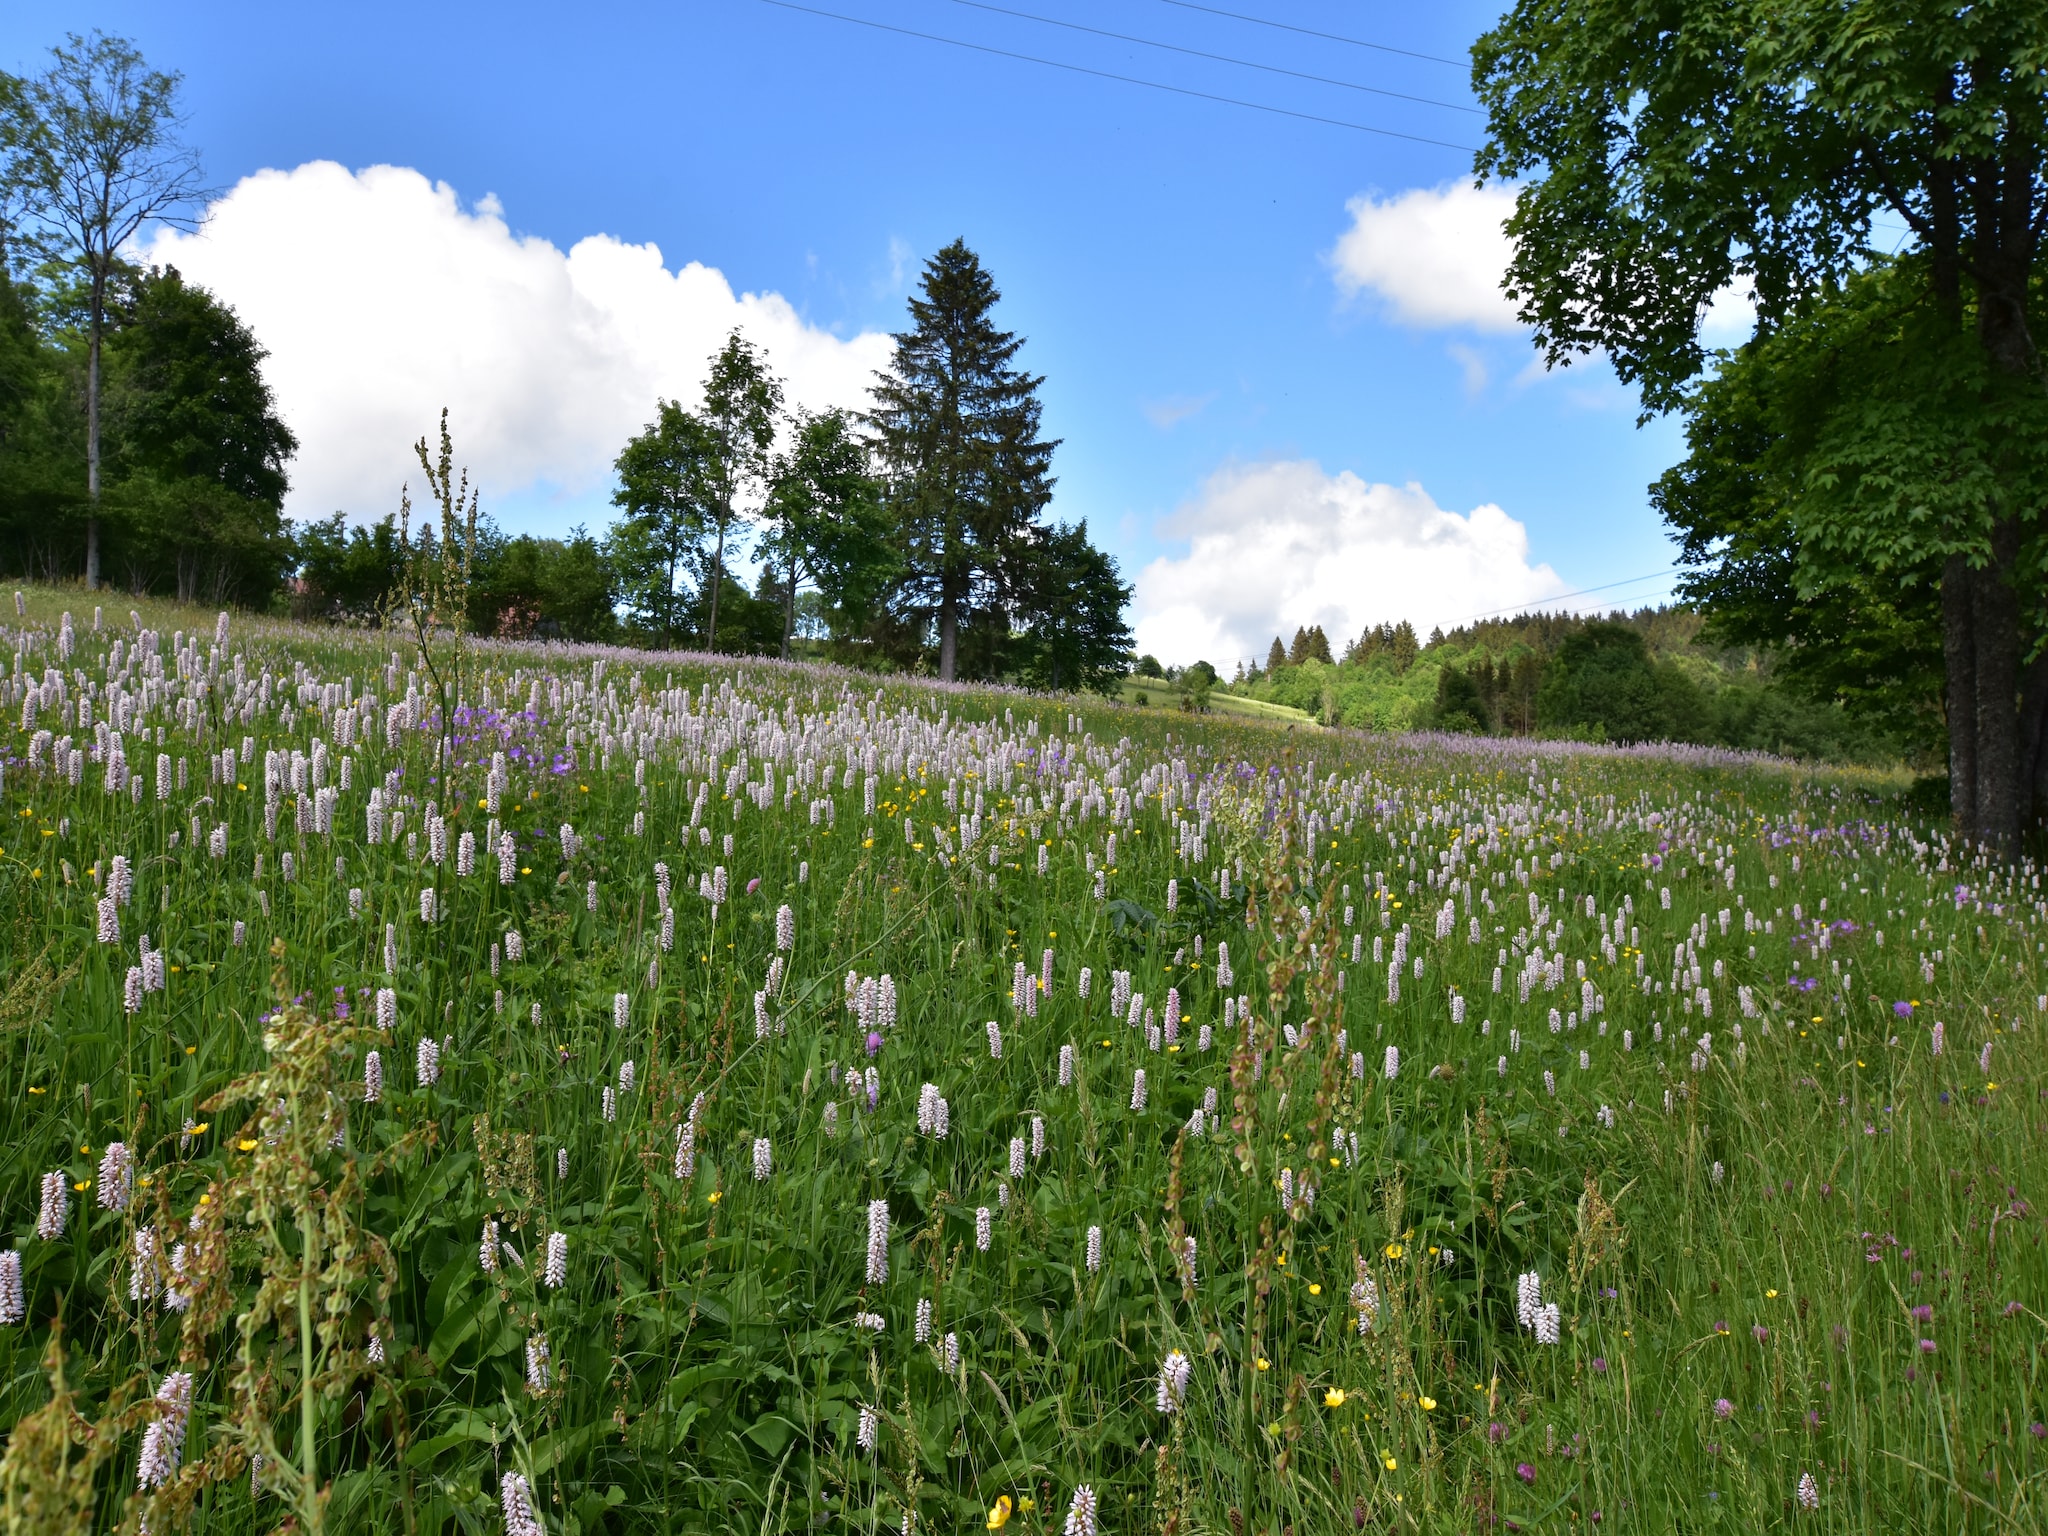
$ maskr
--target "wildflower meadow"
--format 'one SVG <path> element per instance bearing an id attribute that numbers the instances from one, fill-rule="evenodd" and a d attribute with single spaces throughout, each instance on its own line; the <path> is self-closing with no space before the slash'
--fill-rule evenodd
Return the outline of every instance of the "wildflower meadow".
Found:
<path id="1" fill-rule="evenodd" d="M 1721 752 L 1295 730 L 770 662 L 322 629 L 38 590 L 5 603 L 0 853 L 0 1419 L 8 1532 L 1018 1532 L 2025 1531 L 2048 1521 L 2042 1190 L 2048 1011 L 2039 869 L 1985 859 L 1908 809 L 1902 779 Z"/>

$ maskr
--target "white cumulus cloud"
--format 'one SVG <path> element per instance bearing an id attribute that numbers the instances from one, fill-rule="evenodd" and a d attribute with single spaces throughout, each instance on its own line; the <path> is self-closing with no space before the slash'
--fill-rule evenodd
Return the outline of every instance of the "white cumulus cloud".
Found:
<path id="1" fill-rule="evenodd" d="M 1210 478 L 1197 497 L 1160 524 L 1161 538 L 1188 543 L 1186 555 L 1159 557 L 1143 568 L 1135 580 L 1134 627 L 1138 649 L 1172 665 L 1208 659 L 1227 676 L 1238 658 L 1262 661 L 1273 636 L 1291 637 L 1295 627 L 1321 624 L 1336 648 L 1371 624 L 1407 618 L 1425 636 L 1432 626 L 1564 594 L 1567 584 L 1546 564 L 1530 564 L 1527 528 L 1497 506 L 1485 503 L 1464 514 L 1440 508 L 1421 486 L 1368 483 L 1349 471 L 1331 475 L 1311 460 L 1225 466 Z"/>
<path id="2" fill-rule="evenodd" d="M 1490 332 L 1512 332 L 1522 328 L 1500 286 L 1513 249 L 1502 224 L 1515 208 L 1513 187 L 1459 182 L 1433 188 L 1415 188 L 1384 200 L 1363 194 L 1346 204 L 1353 221 L 1329 256 L 1336 283 L 1350 297 L 1370 292 L 1382 302 L 1393 318 L 1418 327 L 1463 326 Z"/>
<path id="3" fill-rule="evenodd" d="M 1384 199 L 1362 194 L 1346 203 L 1352 221 L 1328 256 L 1336 285 L 1348 298 L 1373 295 L 1392 319 L 1421 329 L 1460 328 L 1503 334 L 1525 331 L 1502 287 L 1513 248 L 1503 226 L 1516 207 L 1513 186 L 1456 182 L 1432 188 L 1415 188 Z M 1700 339 L 1709 347 L 1740 345 L 1754 331 L 1754 299 L 1745 280 L 1717 292 L 1700 319 Z M 1466 370 L 1468 392 L 1484 382 L 1483 366 L 1475 382 L 1475 352 L 1453 348 L 1453 355 Z"/>
<path id="4" fill-rule="evenodd" d="M 559 499 L 584 516 L 603 506 L 612 458 L 653 415 L 657 396 L 696 402 L 709 358 L 735 326 L 765 351 L 794 405 L 859 407 L 891 344 L 880 332 L 843 339 L 807 323 L 780 294 L 736 292 L 721 271 L 693 262 L 669 270 L 659 248 L 593 233 L 564 251 L 543 239 L 515 234 L 492 196 L 465 208 L 452 188 L 404 167 L 377 166 L 354 172 L 328 161 L 250 175 L 213 204 L 197 234 L 161 233 L 144 250 L 150 262 L 169 263 L 234 307 L 272 356 L 266 368 L 285 418 L 301 441 L 287 511 L 300 518 L 340 510 L 375 518 L 395 509 L 401 482 L 420 480 L 409 445 L 433 431 L 446 404 L 457 451 L 491 499 L 511 495 Z"/>

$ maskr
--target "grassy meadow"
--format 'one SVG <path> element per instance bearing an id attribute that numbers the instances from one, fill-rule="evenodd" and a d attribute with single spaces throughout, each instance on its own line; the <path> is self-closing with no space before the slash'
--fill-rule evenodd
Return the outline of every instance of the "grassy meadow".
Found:
<path id="1" fill-rule="evenodd" d="M 0 1506 L 7 1532 L 1046 1532 L 1087 1533 L 2037 1531 L 2048 1520 L 2045 935 L 2037 867 L 1991 865 L 1902 810 L 1903 779 L 1721 754 L 1323 731 L 699 656 L 453 643 L 229 618 L 72 592 L 6 597 L 0 795 Z"/>

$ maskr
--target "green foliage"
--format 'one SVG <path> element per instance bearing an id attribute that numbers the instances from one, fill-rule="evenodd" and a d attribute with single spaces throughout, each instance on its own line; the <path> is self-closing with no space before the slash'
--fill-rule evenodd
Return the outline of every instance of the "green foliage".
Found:
<path id="1" fill-rule="evenodd" d="M 1368 665 L 1377 657 L 1385 655 L 1397 675 L 1405 673 L 1414 663 L 1421 649 L 1412 625 L 1405 619 L 1395 623 L 1384 623 L 1367 629 L 1356 640 L 1345 648 L 1344 662 L 1354 665 Z M 1328 661 L 1328 646 L 1325 640 L 1321 659 Z"/>
<path id="2" fill-rule="evenodd" d="M 614 572 L 600 544 L 579 526 L 561 540 L 524 535 L 506 539 L 481 529 L 469 601 L 472 629 L 477 633 L 509 638 L 546 638 L 588 642 L 612 639 L 619 628 L 614 608 Z"/>
<path id="3" fill-rule="evenodd" d="M 1025 535 L 1026 548 L 1018 558 L 1013 619 L 1024 631 L 1012 639 L 1020 657 L 1008 673 L 1038 689 L 1115 694 L 1130 667 L 1132 633 L 1124 615 L 1133 589 L 1123 581 L 1116 560 L 1090 543 L 1085 521 L 1072 525 L 1037 525 Z"/>
<path id="4" fill-rule="evenodd" d="M 1697 732 L 1701 715 L 1696 691 L 1674 666 L 1654 667 L 1641 636 L 1624 625 L 1594 623 L 1567 637 L 1547 668 L 1536 698 L 1538 725 L 1594 739 L 1630 742 L 1691 739 Z"/>
<path id="5" fill-rule="evenodd" d="M 1688 594 L 1709 613 L 1711 639 L 1773 649 L 1782 675 L 1803 693 L 1921 742 L 1939 736 L 1943 667 L 1938 596 L 1944 558 L 1979 541 L 2006 486 L 2032 497 L 2048 491 L 2048 405 L 2036 384 L 2018 385 L 1986 370 L 1980 347 L 1949 334 L 1927 311 L 1923 285 L 1910 262 L 1877 266 L 1822 304 L 1740 349 L 1691 395 L 1687 418 L 1688 456 L 1653 487 L 1653 501 L 1681 539 Z M 2035 589 L 2024 617 L 2030 633 L 2040 634 L 2048 616 Z"/>
<path id="6" fill-rule="evenodd" d="M 1298 627 L 1287 655 L 1288 664 L 1297 666 L 1310 662 L 1319 662 L 1329 666 L 1334 660 L 1328 640 L 1320 624 L 1304 629 Z"/>
<path id="7" fill-rule="evenodd" d="M 900 566 L 877 483 L 870 470 L 868 451 L 844 411 L 832 410 L 816 415 L 800 414 L 789 426 L 793 444 L 776 462 L 766 508 L 770 529 L 763 553 L 784 571 L 785 621 L 780 651 L 786 658 L 795 624 L 798 590 L 807 580 L 825 594 L 835 627 L 846 633 L 858 632 L 869 620 Z"/>
<path id="8" fill-rule="evenodd" d="M 0 94 L 0 213 L 20 216 L 9 234 L 78 284 L 83 298 L 84 529 L 86 585 L 95 588 L 101 579 L 100 506 L 103 491 L 102 354 L 109 305 L 133 240 L 151 223 L 193 228 L 190 210 L 202 195 L 198 156 L 181 138 L 180 75 L 151 69 L 130 41 L 95 31 L 51 49 L 48 69 L 23 81 L 9 78 Z"/>
<path id="9" fill-rule="evenodd" d="M 132 592 L 162 591 L 188 600 L 268 606 L 295 562 L 294 544 L 280 511 L 295 441 L 277 413 L 262 367 L 266 353 L 234 312 L 173 270 L 120 270 L 107 287 L 102 367 L 102 491 L 96 541 L 102 567 Z M 82 569 L 88 544 L 86 381 L 88 341 L 50 287 L 22 288 L 0 278 L 0 545 L 15 568 L 53 576 Z"/>
<path id="10" fill-rule="evenodd" d="M 119 314 L 105 349 L 106 468 L 127 516 L 112 542 L 113 566 L 131 566 L 145 588 L 152 572 L 171 567 L 178 600 L 234 601 L 259 604 L 278 587 L 293 558 L 281 508 L 288 486 L 285 466 L 298 444 L 278 414 L 261 366 L 267 354 L 235 313 L 170 268 L 137 274 L 114 298 Z"/>
<path id="11" fill-rule="evenodd" d="M 396 513 L 370 526 L 350 525 L 344 513 L 336 512 L 330 518 L 302 523 L 294 530 L 301 585 L 293 603 L 300 616 L 361 624 L 379 622 L 402 578 L 403 558 Z"/>
<path id="12" fill-rule="evenodd" d="M 711 363 L 698 418 L 700 452 L 694 461 L 699 475 L 691 493 L 699 518 L 713 540 L 704 625 L 705 648 L 717 652 L 720 603 L 726 572 L 727 543 L 742 526 L 743 502 L 766 491 L 771 471 L 771 453 L 782 409 L 783 386 L 768 370 L 761 353 L 736 328 Z"/>
<path id="13" fill-rule="evenodd" d="M 623 448 L 615 463 L 619 484 L 611 500 L 625 514 L 609 531 L 605 551 L 620 575 L 620 599 L 632 625 L 661 644 L 673 644 L 691 631 L 682 618 L 688 594 L 683 581 L 701 558 L 707 519 L 705 504 L 714 448 L 702 421 L 675 402 L 658 401 L 656 420 Z"/>
<path id="14" fill-rule="evenodd" d="M 891 367 L 878 378 L 869 422 L 905 564 L 890 605 L 912 634 L 936 640 L 935 671 L 945 681 L 963 673 L 961 651 L 968 652 L 966 676 L 996 677 L 1000 647 L 988 643 L 1007 634 L 1009 595 L 1023 584 L 1016 566 L 1053 491 L 1049 465 L 1056 443 L 1040 438 L 1039 379 L 1013 366 L 1024 338 L 996 327 L 991 314 L 1001 294 L 973 251 L 958 239 L 930 258 L 910 304 L 912 328 L 896 335 Z M 978 624 L 986 631 L 982 644 L 962 643 L 962 632 Z"/>
<path id="15" fill-rule="evenodd" d="M 1490 117 L 1479 173 L 1519 181 L 1507 285 L 1553 366 L 1597 350 L 1641 390 L 1645 412 L 1698 405 L 1717 419 L 1694 434 L 1692 463 L 1663 488 L 1704 574 L 1694 590 L 1729 603 L 1731 633 L 1788 628 L 1800 646 L 1843 650 L 1805 673 L 1818 692 L 1850 697 L 1895 660 L 1903 697 L 1893 721 L 1927 710 L 1925 655 L 1938 642 L 1956 821 L 1973 836 L 2010 853 L 2048 783 L 2048 666 L 2040 665 L 2042 361 L 2031 318 L 2048 206 L 2048 35 L 2033 4 L 1931 8 L 1898 0 L 1851 6 L 1688 0 L 1636 9 L 1587 0 L 1523 0 L 1474 47 L 1474 83 Z M 1749 290 L 1760 321 L 1741 380 L 1695 387 L 1708 363 L 1698 327 L 1719 294 Z M 1919 594 L 1939 583 L 1942 627 L 1930 634 Z M 1877 228 L 1880 214 L 1907 226 L 1907 249 Z"/>
<path id="16" fill-rule="evenodd" d="M 1815 660 L 1770 649 L 1761 633 L 1747 637 L 1688 608 L 1659 608 L 1594 620 L 1571 614 L 1534 614 L 1488 620 L 1436 635 L 1404 665 L 1399 625 L 1378 625 L 1346 648 L 1343 665 L 1286 665 L 1232 687 L 1236 693 L 1305 710 L 1323 723 L 1377 731 L 1439 730 L 1507 736 L 1555 735 L 1600 740 L 1671 739 L 1822 760 L 1882 763 L 1925 754 L 1926 726 L 1909 712 L 1872 709 L 1870 700 L 1818 697 L 1809 679 Z M 1564 648 L 1592 628 L 1601 638 L 1580 641 L 1562 658 Z M 1539 692 L 1549 689 L 1548 709 L 1539 709 Z"/>

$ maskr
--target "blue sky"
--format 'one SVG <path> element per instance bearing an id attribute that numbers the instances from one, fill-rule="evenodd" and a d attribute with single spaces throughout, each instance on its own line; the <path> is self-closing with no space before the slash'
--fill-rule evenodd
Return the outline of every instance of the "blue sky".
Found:
<path id="1" fill-rule="evenodd" d="M 599 407 L 605 364 L 517 342 L 527 324 L 576 327 L 579 298 L 561 299 L 564 321 L 494 320 L 497 262 L 529 290 L 557 282 L 536 239 L 563 253 L 592 236 L 658 249 L 666 272 L 701 262 L 739 293 L 781 295 L 783 334 L 810 338 L 809 394 L 842 393 L 874 357 L 875 334 L 899 326 L 920 259 L 958 235 L 980 252 L 1005 294 L 1001 320 L 1029 337 L 1025 364 L 1045 376 L 1046 428 L 1059 438 L 1057 515 L 1083 518 L 1140 582 L 1141 634 L 1162 648 L 1263 649 L 1252 631 L 1293 621 L 1451 620 L 1527 596 L 1595 587 L 1662 570 L 1671 558 L 1644 491 L 1680 448 L 1670 423 L 1637 428 L 1633 398 L 1597 364 L 1541 376 L 1524 335 L 1474 309 L 1470 283 L 1398 218 L 1376 228 L 1364 278 L 1340 259 L 1356 198 L 1384 213 L 1403 195 L 1469 180 L 1470 154 L 1048 68 L 749 0 L 583 5 L 61 5 L 19 0 L 0 14 L 0 66 L 26 71 L 64 30 L 92 25 L 133 37 L 153 62 L 185 73 L 193 138 L 217 187 L 315 162 L 412 168 L 426 183 L 282 182 L 219 227 L 246 255 L 163 246 L 241 309 L 279 356 L 318 493 L 355 515 L 382 515 L 404 473 L 405 439 L 376 409 L 427 377 L 494 463 L 478 465 L 501 520 L 538 531 L 606 521 L 605 488 L 589 467 L 621 406 Z M 949 0 L 821 0 L 820 10 L 1469 147 L 1481 141 L 1466 69 L 1229 19 L 1163 0 L 1021 0 L 1013 9 L 1440 102 L 1425 105 L 1088 35 Z M 1240 0 L 1231 9 L 1454 61 L 1497 12 L 1489 5 L 1401 6 Z M 445 225 L 460 235 L 431 261 L 452 297 L 420 305 L 402 341 L 347 356 L 360 320 L 321 333 L 299 314 L 394 313 L 408 252 Z M 606 323 L 632 330 L 640 290 L 625 282 Z M 1625 600 L 1662 590 L 1651 580 L 1617 590 Z"/>

